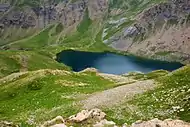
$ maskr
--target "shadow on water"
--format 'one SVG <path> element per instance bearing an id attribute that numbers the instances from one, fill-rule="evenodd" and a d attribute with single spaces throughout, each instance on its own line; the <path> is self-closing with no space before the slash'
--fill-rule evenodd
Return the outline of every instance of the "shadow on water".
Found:
<path id="1" fill-rule="evenodd" d="M 166 62 L 155 60 L 141 59 L 137 57 L 133 56 L 128 56 L 120 55 L 108 52 L 97 53 L 91 52 L 78 51 L 70 50 L 66 50 L 58 54 L 57 55 L 57 61 L 71 67 L 73 71 L 78 72 L 91 67 L 98 69 L 100 72 L 112 74 L 122 74 L 130 72 L 139 71 L 145 73 L 151 72 L 151 71 L 163 69 L 164 70 L 172 71 L 177 69 L 183 66 L 181 63 L 173 62 Z"/>

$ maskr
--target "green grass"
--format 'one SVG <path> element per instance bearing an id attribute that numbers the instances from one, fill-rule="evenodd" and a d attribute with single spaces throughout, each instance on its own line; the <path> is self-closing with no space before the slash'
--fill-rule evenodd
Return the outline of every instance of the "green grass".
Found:
<path id="1" fill-rule="evenodd" d="M 78 24 L 77 31 L 81 33 L 82 33 L 86 32 L 92 23 L 92 20 L 89 18 L 89 14 L 88 9 L 86 9 L 83 19 L 79 25 Z"/>
<path id="2" fill-rule="evenodd" d="M 61 116 L 67 117 L 73 114 L 78 112 L 81 108 L 77 102 L 84 98 L 84 95 L 90 94 L 99 91 L 114 87 L 114 83 L 113 83 L 98 76 L 94 73 L 87 72 L 79 74 L 75 73 L 66 74 L 62 73 L 57 73 L 55 75 L 49 71 L 44 74 L 36 73 L 31 72 L 20 77 L 12 81 L 8 81 L 7 83 L 1 84 L 0 91 L 1 91 L 0 96 L 0 120 L 4 119 L 8 119 L 17 122 L 25 121 L 32 116 L 34 116 L 34 121 L 39 124 L 39 123 L 52 118 L 58 115 L 63 115 Z"/>
<path id="3" fill-rule="evenodd" d="M 163 52 L 159 52 L 155 53 L 155 55 L 164 56 L 169 55 L 174 52 L 170 51 L 164 51 Z"/>
<path id="4" fill-rule="evenodd" d="M 154 118 L 165 119 L 171 118 L 176 119 L 180 119 L 185 121 L 190 122 L 190 102 L 189 98 L 190 92 L 190 78 L 189 80 L 190 74 L 190 66 L 187 66 L 182 69 L 175 72 L 166 76 L 156 78 L 156 80 L 160 85 L 159 87 L 154 90 L 145 93 L 141 95 L 137 95 L 137 96 L 126 102 L 121 105 L 109 109 L 105 109 L 105 111 L 108 115 L 108 119 L 113 120 L 120 124 L 126 122 L 130 124 L 138 120 L 149 120 Z M 179 106 L 180 108 L 176 110 L 174 110 L 174 108 Z"/>
<path id="5" fill-rule="evenodd" d="M 155 70 L 157 71 L 153 71 L 146 74 L 142 73 L 138 73 L 134 72 L 128 73 L 129 74 L 125 76 L 130 77 L 137 80 L 142 80 L 155 79 L 166 75 L 170 73 L 169 72 L 165 70 Z"/>
<path id="6" fill-rule="evenodd" d="M 0 69 L 0 77 L 2 77 L 6 75 L 8 75 L 14 72 L 18 72 L 20 67 L 19 63 L 15 60 L 9 56 L 8 58 L 7 56 L 3 55 L 0 53 L 0 66 L 1 64 Z"/>
<path id="7" fill-rule="evenodd" d="M 30 71 L 42 69 L 60 69 L 69 70 L 69 67 L 67 67 L 63 64 L 56 62 L 52 57 L 51 52 L 49 55 L 47 51 L 46 52 L 42 51 L 13 51 L 8 50 L 10 51 L 0 51 L 0 66 L 1 64 L 0 71 L 0 77 L 3 77 L 8 75 L 14 72 L 18 72 L 23 68 L 24 68 Z"/>
<path id="8" fill-rule="evenodd" d="M 27 39 L 25 39 L 18 41 L 15 43 L 9 46 L 12 47 L 16 48 L 31 49 L 42 48 L 46 46 L 48 46 L 47 42 L 48 44 L 49 34 L 50 30 L 55 26 L 53 25 L 50 26 L 42 31 L 38 34 L 30 37 Z"/>

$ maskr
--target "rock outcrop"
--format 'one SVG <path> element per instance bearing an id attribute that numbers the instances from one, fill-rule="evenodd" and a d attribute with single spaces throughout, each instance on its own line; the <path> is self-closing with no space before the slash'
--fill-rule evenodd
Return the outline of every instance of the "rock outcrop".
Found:
<path id="1" fill-rule="evenodd" d="M 93 20 L 97 18 L 99 18 L 104 15 L 105 11 L 106 12 L 108 7 L 107 0 L 78 0 L 74 2 L 73 2 L 66 0 L 62 2 L 59 2 L 51 1 L 43 3 L 43 2 L 39 0 L 39 3 L 36 5 L 29 5 L 32 3 L 24 3 L 20 5 L 20 8 L 17 7 L 17 5 L 12 5 L 9 3 L 0 3 L 0 13 L 2 13 L 2 15 L 0 15 L 0 23 L 2 27 L 6 27 L 15 26 L 25 28 L 35 27 L 40 28 L 46 27 L 49 24 L 57 22 L 61 22 L 65 26 L 67 27 L 80 22 L 83 18 L 85 11 L 89 11 L 89 17 Z"/>

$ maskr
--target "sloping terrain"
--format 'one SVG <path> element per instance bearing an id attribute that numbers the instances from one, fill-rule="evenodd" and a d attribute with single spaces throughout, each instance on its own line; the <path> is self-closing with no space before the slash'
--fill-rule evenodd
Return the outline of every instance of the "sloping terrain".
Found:
<path id="1" fill-rule="evenodd" d="M 1 98 L 0 103 L 1 108 L 0 112 L 1 120 L 10 120 L 17 123 L 22 122 L 35 125 L 40 124 L 47 120 L 60 115 L 67 117 L 81 110 L 89 104 L 94 105 L 88 108 L 99 107 L 108 114 L 106 119 L 112 120 L 119 124 L 128 123 L 130 124 L 140 119 L 147 120 L 155 117 L 160 119 L 171 118 L 179 118 L 188 122 L 190 117 L 189 111 L 190 107 L 189 102 L 189 71 L 189 65 L 175 72 L 162 74 L 163 73 L 157 72 L 151 73 L 143 76 L 135 75 L 129 75 L 126 78 L 136 79 L 135 83 L 127 82 L 121 86 L 117 83 L 111 81 L 110 77 L 103 77 L 95 72 L 88 71 L 79 73 L 75 73 L 61 70 L 50 70 L 50 69 L 13 74 L 3 78 L 0 81 Z M 111 90 L 114 96 L 108 98 L 114 100 L 106 102 L 107 94 L 105 94 L 105 97 L 101 97 L 94 102 L 94 98 L 90 103 L 88 100 L 97 96 L 104 96 L 103 93 L 109 93 Z M 146 90 L 144 87 L 152 84 L 154 88 L 156 86 L 151 83 L 156 80 L 157 88 L 148 92 L 145 91 L 152 88 L 148 86 Z M 104 102 L 112 104 L 109 108 Z M 80 102 L 86 99 L 88 103 L 82 103 Z M 131 92 L 132 88 L 138 92 Z M 123 91 L 116 93 L 119 89 Z M 151 79 L 151 81 L 146 79 Z"/>
<path id="2" fill-rule="evenodd" d="M 190 57 L 190 47 L 189 43 L 190 41 L 189 24 L 190 4 L 189 0 L 175 1 L 176 0 L 162 1 L 154 1 L 150 2 L 145 0 L 146 1 L 141 1 L 133 2 L 135 8 L 130 8 L 125 14 L 114 20 L 111 18 L 105 30 L 104 41 L 106 43 L 114 48 L 118 50 L 126 51 L 132 54 L 140 56 L 148 57 L 154 59 L 158 59 L 170 61 L 177 61 L 185 63 L 189 63 Z"/>
<path id="3" fill-rule="evenodd" d="M 16 122 L 25 122 L 31 119 L 35 122 L 32 124 L 38 124 L 48 119 L 55 117 L 61 113 L 65 116 L 71 115 L 79 110 L 80 106 L 76 103 L 87 94 L 90 94 L 97 91 L 101 91 L 105 89 L 111 88 L 115 86 L 113 82 L 106 80 L 99 76 L 94 73 L 89 72 L 83 73 L 76 73 L 60 70 L 52 70 L 48 69 L 44 70 L 34 71 L 11 75 L 0 80 L 1 97 L 0 100 L 0 120 L 12 120 Z"/>
<path id="4" fill-rule="evenodd" d="M 134 95 L 139 94 L 152 89 L 156 86 L 153 81 L 149 80 L 145 80 L 147 81 L 141 81 L 130 84 L 129 84 L 114 88 L 114 89 L 107 90 L 99 93 L 95 93 L 95 94 L 91 96 L 87 99 L 82 102 L 84 104 L 84 108 L 87 109 L 91 109 L 99 107 L 109 107 L 114 105 L 120 103 L 127 98 L 132 98 Z"/>
<path id="5" fill-rule="evenodd" d="M 0 51 L 0 78 L 3 77 L 12 73 L 19 72 L 30 71 L 42 69 L 60 69 L 69 70 L 69 67 L 67 67 L 64 65 L 56 62 L 53 58 L 53 56 L 47 52 L 39 51 L 17 51 L 11 50 L 13 51 Z"/>
<path id="6" fill-rule="evenodd" d="M 96 52 L 109 51 L 124 54 L 131 54 L 142 57 L 170 61 L 177 61 L 186 64 L 190 63 L 190 31 L 189 26 L 190 0 L 0 0 L 0 103 L 0 126 L 2 121 L 11 121 L 22 126 L 27 127 L 41 125 L 46 121 L 60 115 L 66 118 L 86 108 L 100 108 L 107 114 L 106 119 L 115 121 L 119 126 L 124 123 L 131 124 L 138 120 L 150 120 L 154 118 L 158 118 L 162 120 L 170 118 L 183 120 L 190 123 L 190 69 L 189 65 L 170 73 L 164 70 L 160 70 L 146 74 L 138 73 L 132 73 L 121 75 L 102 74 L 95 71 L 88 70 L 78 73 L 72 72 L 69 67 L 56 62 L 56 54 L 66 49 Z M 68 126 L 92 126 L 87 120 L 83 123 L 68 123 Z"/>

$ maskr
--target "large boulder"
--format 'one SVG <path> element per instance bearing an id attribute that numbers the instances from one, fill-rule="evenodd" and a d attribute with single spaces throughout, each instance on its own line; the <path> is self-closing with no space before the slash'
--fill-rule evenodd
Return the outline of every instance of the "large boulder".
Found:
<path id="1" fill-rule="evenodd" d="M 77 114 L 70 117 L 69 116 L 69 121 L 76 122 L 82 122 L 88 119 L 93 119 L 95 121 L 100 121 L 104 119 L 106 115 L 106 114 L 99 109 L 94 109 L 90 110 L 83 110 Z"/>

